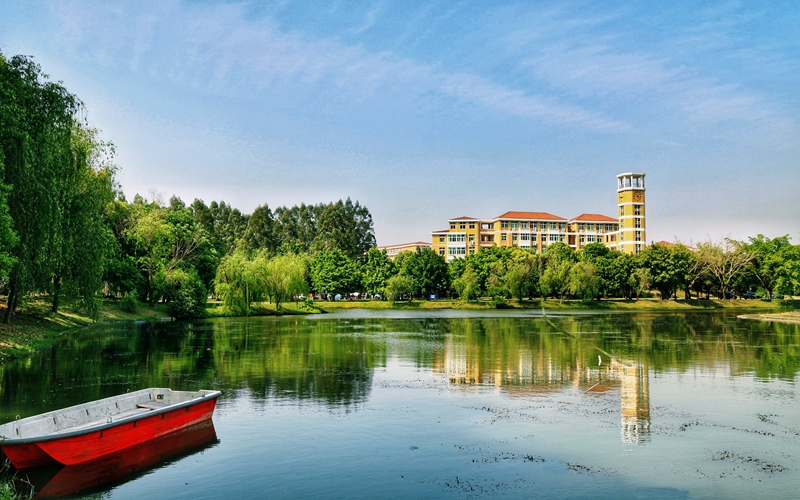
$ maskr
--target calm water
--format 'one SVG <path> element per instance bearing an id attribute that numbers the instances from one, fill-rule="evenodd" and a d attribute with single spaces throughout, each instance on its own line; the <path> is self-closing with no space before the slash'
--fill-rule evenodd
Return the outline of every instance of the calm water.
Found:
<path id="1" fill-rule="evenodd" d="M 168 449 L 148 466 L 124 466 L 137 471 L 123 479 L 106 474 L 76 498 L 429 498 L 474 498 L 495 496 L 513 498 L 795 498 L 800 484 L 800 327 L 747 321 L 725 313 L 666 314 L 476 315 L 460 312 L 413 313 L 353 311 L 325 316 L 212 320 L 190 323 L 102 325 L 68 335 L 50 353 L 4 366 L 0 372 L 0 422 L 149 386 L 223 391 L 211 427 Z"/>

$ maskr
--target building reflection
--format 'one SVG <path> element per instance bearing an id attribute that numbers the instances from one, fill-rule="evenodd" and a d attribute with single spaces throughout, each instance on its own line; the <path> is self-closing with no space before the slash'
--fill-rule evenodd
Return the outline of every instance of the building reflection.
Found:
<path id="1" fill-rule="evenodd" d="M 486 354 L 479 343 L 469 343 L 459 336 L 447 335 L 441 357 L 434 361 L 432 370 L 447 377 L 450 384 L 466 386 L 477 385 L 494 385 L 512 396 L 525 397 L 555 393 L 570 388 L 586 393 L 599 393 L 615 391 L 619 392 L 621 411 L 621 438 L 624 443 L 641 444 L 649 442 L 650 436 L 649 370 L 646 363 L 610 358 L 605 353 L 597 356 L 597 350 L 591 350 L 593 358 L 587 355 L 557 358 L 545 349 L 535 350 L 521 346 L 517 349 L 506 349 L 501 353 Z"/>

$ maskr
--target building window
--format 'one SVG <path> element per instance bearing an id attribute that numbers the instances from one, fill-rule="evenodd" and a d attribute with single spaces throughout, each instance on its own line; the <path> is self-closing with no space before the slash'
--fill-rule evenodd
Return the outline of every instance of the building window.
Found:
<path id="1" fill-rule="evenodd" d="M 625 214 L 624 206 L 620 206 L 619 209 L 619 214 L 620 216 L 624 216 Z"/>
<path id="2" fill-rule="evenodd" d="M 551 242 L 555 242 L 559 241 L 559 235 L 557 234 L 550 234 L 549 237 L 549 241 Z"/>
<path id="3" fill-rule="evenodd" d="M 474 234 L 470 234 L 469 237 L 469 241 L 470 243 L 474 243 L 475 241 L 475 236 Z"/>
<path id="4" fill-rule="evenodd" d="M 581 235 L 579 240 L 581 245 L 583 245 L 585 242 L 585 237 L 582 235 Z"/>
<path id="5" fill-rule="evenodd" d="M 596 242 L 596 236 L 594 235 L 587 235 L 587 241 L 588 243 L 592 243 Z"/>
<path id="6" fill-rule="evenodd" d="M 464 222 L 460 222 L 459 224 L 459 228 L 462 229 L 466 229 L 466 223 Z"/>
<path id="7" fill-rule="evenodd" d="M 623 232 L 621 233 L 620 234 L 620 241 L 625 241 L 625 233 Z"/>
<path id="8" fill-rule="evenodd" d="M 595 226 L 594 223 L 588 223 L 587 226 L 587 230 L 591 231 L 595 230 Z"/>
<path id="9" fill-rule="evenodd" d="M 507 234 L 505 233 L 501 233 L 501 241 L 506 241 L 507 239 Z"/>
<path id="10" fill-rule="evenodd" d="M 463 242 L 466 240 L 465 235 L 466 234 L 460 233 L 458 234 L 449 234 L 448 236 L 448 240 L 450 243 L 459 242 Z"/>
<path id="11" fill-rule="evenodd" d="M 516 221 L 512 221 L 511 224 L 511 229 L 518 229 L 518 222 Z"/>
<path id="12" fill-rule="evenodd" d="M 451 222 L 450 224 L 450 228 L 451 230 L 455 230 L 456 228 L 456 224 Z"/>
<path id="13" fill-rule="evenodd" d="M 640 244 L 636 244 L 636 253 L 639 254 L 642 250 L 642 245 Z"/>
<path id="14" fill-rule="evenodd" d="M 525 233 L 524 233 L 520 235 L 520 240 L 523 241 L 530 241 L 530 236 L 532 235 Z"/>
<path id="15" fill-rule="evenodd" d="M 465 255 L 466 253 L 466 247 L 449 247 L 448 250 L 448 254 L 451 255 Z"/>
<path id="16" fill-rule="evenodd" d="M 521 229 L 527 229 L 528 227 L 528 222 L 524 221 L 523 220 L 520 224 Z"/>
<path id="17" fill-rule="evenodd" d="M 641 241 L 641 231 L 636 231 L 635 234 L 636 241 Z"/>
<path id="18" fill-rule="evenodd" d="M 553 222 L 550 222 L 549 224 L 549 228 L 555 230 L 553 229 L 557 229 L 557 223 Z"/>
<path id="19" fill-rule="evenodd" d="M 636 218 L 635 221 L 635 227 L 637 228 L 641 228 L 641 220 L 640 218 Z"/>
<path id="20" fill-rule="evenodd" d="M 579 223 L 578 226 L 578 231 L 584 231 L 585 229 L 585 224 L 583 223 Z"/>
<path id="21" fill-rule="evenodd" d="M 641 205 L 634 205 L 634 215 L 640 216 L 641 214 Z"/>
<path id="22" fill-rule="evenodd" d="M 469 225 L 469 229 L 475 229 L 475 224 L 474 222 L 470 222 Z"/>
<path id="23" fill-rule="evenodd" d="M 471 254 L 475 254 L 475 249 L 473 248 L 471 249 L 470 249 L 469 253 Z"/>
<path id="24" fill-rule="evenodd" d="M 517 236 L 519 236 L 515 233 L 512 233 L 512 241 L 516 241 L 517 240 Z"/>
<path id="25" fill-rule="evenodd" d="M 501 221 L 501 229 L 508 229 L 509 227 L 509 222 L 507 221 Z"/>
<path id="26" fill-rule="evenodd" d="M 565 230 L 566 228 L 566 223 L 559 223 L 559 229 L 561 230 Z"/>
<path id="27" fill-rule="evenodd" d="M 618 231 L 619 229 L 619 224 L 614 224 L 614 231 Z"/>
<path id="28" fill-rule="evenodd" d="M 445 241 L 445 236 L 441 235 L 438 238 L 438 239 L 440 243 L 444 243 Z"/>
<path id="29" fill-rule="evenodd" d="M 445 254 L 445 249 L 443 248 L 439 248 L 439 254 L 440 256 L 444 256 Z"/>
<path id="30" fill-rule="evenodd" d="M 537 223 L 538 222 L 531 222 L 530 225 L 530 229 L 536 231 L 534 230 L 538 230 Z"/>

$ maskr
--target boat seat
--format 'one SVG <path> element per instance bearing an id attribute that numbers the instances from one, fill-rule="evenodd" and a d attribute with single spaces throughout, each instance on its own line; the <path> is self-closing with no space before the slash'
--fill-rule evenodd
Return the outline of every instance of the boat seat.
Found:
<path id="1" fill-rule="evenodd" d="M 145 409 L 154 410 L 166 407 L 167 405 L 164 403 L 150 402 L 152 403 L 143 403 L 137 404 L 137 407 L 140 408 Z"/>

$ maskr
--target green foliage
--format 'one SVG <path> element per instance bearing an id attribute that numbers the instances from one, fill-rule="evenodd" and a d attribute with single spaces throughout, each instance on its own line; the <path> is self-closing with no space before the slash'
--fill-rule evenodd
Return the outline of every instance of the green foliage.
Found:
<path id="1" fill-rule="evenodd" d="M 336 248 L 335 249 L 317 254 L 312 263 L 310 272 L 313 289 L 317 292 L 328 294 L 347 294 L 357 290 L 361 282 L 361 275 L 358 265 L 350 259 L 340 250 Z"/>
<path id="2" fill-rule="evenodd" d="M 167 312 L 175 319 L 192 319 L 204 317 L 206 312 L 207 293 L 202 281 L 194 271 L 187 272 L 181 269 L 173 269 L 165 275 L 163 294 L 167 302 Z"/>
<path id="3" fill-rule="evenodd" d="M 574 297 L 584 300 L 593 300 L 598 297 L 599 289 L 599 283 L 596 266 L 588 262 L 578 262 L 570 269 L 568 277 L 568 285 L 570 294 Z"/>
<path id="4" fill-rule="evenodd" d="M 411 294 L 414 289 L 414 283 L 409 277 L 402 275 L 395 275 L 388 280 L 385 289 L 387 298 L 392 301 L 400 300 L 404 295 Z"/>
<path id="5" fill-rule="evenodd" d="M 276 304 L 276 309 L 280 311 L 280 305 L 282 301 L 304 294 L 308 291 L 307 276 L 307 267 L 306 260 L 301 256 L 290 254 L 277 256 L 271 259 L 267 262 L 266 271 L 266 292 L 268 296 L 273 298 Z"/>
<path id="6" fill-rule="evenodd" d="M 2 170 L 0 181 L 0 249 L 0 265 L 8 269 L 11 265 L 9 276 L 10 287 L 5 322 L 11 321 L 19 299 L 29 291 L 46 289 L 50 285 L 61 246 L 60 238 L 63 234 L 65 200 L 63 194 L 76 168 L 73 131 L 77 125 L 76 117 L 83 104 L 59 83 L 50 82 L 39 66 L 25 56 L 15 56 L 10 59 L 0 57 L 0 158 Z"/>
<path id="7" fill-rule="evenodd" d="M 368 251 L 366 263 L 363 267 L 362 280 L 362 284 L 365 291 L 371 294 L 385 294 L 385 289 L 387 281 L 397 273 L 394 263 L 388 258 L 385 250 L 381 251 L 376 248 L 372 248 Z"/>
<path id="8" fill-rule="evenodd" d="M 137 300 L 133 296 L 129 295 L 125 295 L 122 299 L 121 298 L 119 304 L 122 311 L 129 313 L 134 313 L 138 312 L 139 308 L 139 304 Z"/>
<path id="9" fill-rule="evenodd" d="M 426 296 L 433 294 L 440 296 L 448 290 L 449 286 L 449 274 L 447 264 L 444 259 L 429 248 L 418 248 L 415 253 L 407 252 L 411 255 L 403 261 L 403 266 L 400 270 L 400 274 L 409 278 L 412 284 L 413 289 L 412 293 L 417 296 Z"/>
<path id="10" fill-rule="evenodd" d="M 543 295 L 558 297 L 562 300 L 569 291 L 570 287 L 569 274 L 572 267 L 578 260 L 575 252 L 563 242 L 557 242 L 548 246 L 543 256 L 544 260 L 543 272 L 539 280 L 541 289 Z"/>
<path id="11" fill-rule="evenodd" d="M 479 288 L 479 279 L 478 275 L 474 270 L 472 265 L 468 264 L 465 271 L 457 278 L 452 281 L 453 286 L 460 298 L 469 301 L 474 300 L 478 298 Z"/>

